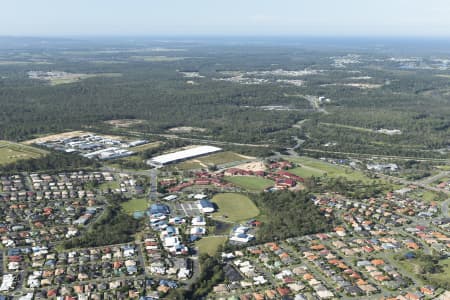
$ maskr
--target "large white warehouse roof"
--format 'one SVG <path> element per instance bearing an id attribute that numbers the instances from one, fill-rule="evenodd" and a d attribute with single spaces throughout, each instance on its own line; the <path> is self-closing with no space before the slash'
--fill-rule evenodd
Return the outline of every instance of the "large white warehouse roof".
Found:
<path id="1" fill-rule="evenodd" d="M 170 163 L 187 159 L 204 155 L 220 151 L 223 149 L 217 147 L 211 146 L 198 146 L 193 148 L 172 153 L 162 155 L 154 157 L 148 161 L 149 164 L 154 165 L 164 165 Z"/>

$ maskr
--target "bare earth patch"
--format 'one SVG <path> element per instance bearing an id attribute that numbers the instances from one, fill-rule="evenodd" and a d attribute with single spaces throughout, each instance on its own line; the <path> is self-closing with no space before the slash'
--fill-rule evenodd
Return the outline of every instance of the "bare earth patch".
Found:
<path id="1" fill-rule="evenodd" d="M 144 120 L 136 119 L 118 119 L 116 120 L 111 120 L 105 121 L 106 124 L 121 128 L 127 128 L 136 125 L 141 124 L 145 121 Z"/>
<path id="2" fill-rule="evenodd" d="M 382 84 L 361 83 L 360 83 L 334 83 L 330 84 L 325 84 L 319 85 L 323 87 L 330 86 L 346 86 L 358 88 L 363 89 L 375 89 L 379 88 L 383 86 Z"/>
<path id="3" fill-rule="evenodd" d="M 178 127 L 170 128 L 168 131 L 176 133 L 188 133 L 196 131 L 197 132 L 205 132 L 206 130 L 205 128 L 193 127 L 185 126 L 181 126 L 183 127 Z"/>
<path id="4" fill-rule="evenodd" d="M 233 167 L 239 169 L 251 171 L 264 171 L 267 169 L 265 165 L 262 161 L 254 161 L 256 162 L 251 162 L 235 166 Z"/>
<path id="5" fill-rule="evenodd" d="M 203 167 L 206 168 L 208 168 L 208 166 L 199 160 L 198 159 L 194 159 L 190 161 L 197 163 Z"/>
<path id="6" fill-rule="evenodd" d="M 40 80 L 48 83 L 53 86 L 61 84 L 65 84 L 77 82 L 86 79 L 96 77 L 119 77 L 123 75 L 120 73 L 97 73 L 93 74 L 75 73 L 71 73 L 63 71 L 51 71 L 47 72 L 43 71 L 29 71 L 27 74 L 30 79 Z"/>

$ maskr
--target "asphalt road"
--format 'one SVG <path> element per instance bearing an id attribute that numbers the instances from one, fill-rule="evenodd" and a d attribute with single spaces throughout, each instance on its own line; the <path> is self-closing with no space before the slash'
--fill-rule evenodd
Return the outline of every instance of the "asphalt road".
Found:
<path id="1" fill-rule="evenodd" d="M 442 211 L 442 215 L 447 218 L 450 217 L 449 214 L 449 208 L 450 202 L 450 198 L 448 199 L 442 203 L 442 208 L 441 206 Z"/>
<path id="2" fill-rule="evenodd" d="M 450 176 L 450 171 L 443 171 L 445 172 L 440 172 L 440 173 L 433 176 L 431 176 L 419 181 L 422 184 L 430 184 L 444 177 Z"/>

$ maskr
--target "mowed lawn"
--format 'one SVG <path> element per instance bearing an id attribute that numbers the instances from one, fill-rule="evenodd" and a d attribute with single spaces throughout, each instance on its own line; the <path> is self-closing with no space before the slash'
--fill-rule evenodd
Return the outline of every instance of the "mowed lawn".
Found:
<path id="1" fill-rule="evenodd" d="M 214 256 L 216 253 L 220 245 L 224 245 L 227 240 L 227 236 L 214 236 L 210 237 L 205 237 L 196 242 L 195 244 L 199 249 L 200 254 L 206 253 L 212 256 Z"/>
<path id="2" fill-rule="evenodd" d="M 248 191 L 253 192 L 260 192 L 269 187 L 274 186 L 274 181 L 265 178 L 253 176 L 228 176 L 230 177 L 225 177 L 225 180 Z"/>
<path id="3" fill-rule="evenodd" d="M 307 157 L 293 158 L 286 157 L 286 159 L 299 164 L 305 168 L 305 170 L 298 170 L 302 167 L 296 169 L 296 175 L 300 176 L 301 172 L 305 172 L 305 174 L 313 173 L 317 174 L 321 173 L 324 174 L 326 173 L 328 177 L 344 177 L 351 180 L 371 181 L 364 173 L 341 166 L 335 165 L 319 160 Z M 290 172 L 294 173 L 291 169 Z M 310 175 L 304 177 L 310 177 Z M 319 175 L 313 175 L 316 176 L 321 176 Z"/>
<path id="4" fill-rule="evenodd" d="M 143 198 L 141 199 L 133 199 L 128 201 L 121 204 L 122 208 L 126 213 L 131 214 L 137 211 L 143 211 L 147 210 L 148 206 L 148 204 L 147 199 Z"/>
<path id="5" fill-rule="evenodd" d="M 49 153 L 44 150 L 30 146 L 11 142 L 7 141 L 0 141 L 0 165 L 3 165 L 15 162 L 19 160 L 33 159 L 41 157 Z"/>
<path id="6" fill-rule="evenodd" d="M 233 162 L 240 161 L 244 160 L 245 158 L 233 152 L 227 151 L 213 154 L 206 156 L 193 159 L 178 163 L 174 165 L 178 170 L 187 170 L 207 168 L 208 166 L 225 164 Z"/>
<path id="7" fill-rule="evenodd" d="M 211 201 L 217 205 L 218 211 L 213 214 L 213 218 L 218 219 L 235 222 L 246 220 L 258 216 L 260 212 L 254 203 L 246 196 L 241 194 L 235 193 L 222 193 L 214 196 Z M 227 215 L 227 218 L 223 217 Z"/>
<path id="8" fill-rule="evenodd" d="M 289 172 L 301 177 L 305 178 L 315 176 L 313 177 L 318 177 L 322 176 L 325 172 L 305 166 L 301 166 L 303 167 L 299 167 L 292 169 L 288 170 Z"/>

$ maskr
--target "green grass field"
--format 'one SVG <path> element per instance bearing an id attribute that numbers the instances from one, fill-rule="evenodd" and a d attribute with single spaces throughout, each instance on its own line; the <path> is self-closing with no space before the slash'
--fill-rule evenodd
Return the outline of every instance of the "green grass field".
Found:
<path id="1" fill-rule="evenodd" d="M 129 150 L 136 152 L 142 152 L 146 150 L 158 147 L 161 143 L 162 142 L 153 142 L 151 143 L 150 143 L 134 147 L 129 148 Z"/>
<path id="2" fill-rule="evenodd" d="M 148 203 L 147 199 L 143 198 L 141 199 L 133 199 L 128 201 L 121 204 L 122 208 L 126 213 L 131 214 L 137 211 L 145 211 L 148 207 Z"/>
<path id="3" fill-rule="evenodd" d="M 227 151 L 226 152 L 222 152 L 194 159 L 189 160 L 173 165 L 173 167 L 179 170 L 205 169 L 209 166 L 214 165 L 226 164 L 227 163 L 244 160 L 245 158 L 233 152 Z"/>
<path id="4" fill-rule="evenodd" d="M 423 192 L 423 199 L 426 201 L 435 201 L 438 197 L 438 195 L 434 192 L 432 191 L 428 191 L 428 190 Z"/>
<path id="5" fill-rule="evenodd" d="M 253 192 L 260 192 L 267 188 L 272 186 L 274 185 L 274 181 L 267 179 L 259 177 L 253 176 L 232 176 L 228 177 L 225 177 L 225 180 L 234 184 L 248 191 Z"/>
<path id="6" fill-rule="evenodd" d="M 216 195 L 212 198 L 212 202 L 216 203 L 218 207 L 218 211 L 213 214 L 213 218 L 229 221 L 237 222 L 250 219 L 259 215 L 260 211 L 252 201 L 246 196 L 241 194 L 233 193 L 222 193 Z M 227 218 L 222 217 L 226 214 Z"/>
<path id="7" fill-rule="evenodd" d="M 416 191 L 411 195 L 428 202 L 437 201 L 443 201 L 447 198 L 444 193 L 444 195 L 440 195 L 436 192 L 427 190 L 420 190 Z"/>
<path id="8" fill-rule="evenodd" d="M 200 169 L 204 168 L 200 163 L 193 161 L 186 161 L 173 165 L 176 169 L 181 170 L 185 170 Z M 170 166 L 169 167 L 170 169 Z"/>
<path id="9" fill-rule="evenodd" d="M 372 180 L 362 173 L 362 172 L 354 170 L 341 166 L 335 165 L 319 160 L 307 157 L 294 158 L 284 157 L 291 161 L 305 167 L 309 171 L 305 173 L 307 174 L 310 172 L 321 173 L 325 174 L 326 173 L 328 177 L 337 177 L 341 176 L 346 178 L 350 180 L 355 180 L 355 181 L 359 180 L 367 182 Z M 301 171 L 297 170 L 300 174 L 294 173 L 300 176 Z"/>
<path id="10" fill-rule="evenodd" d="M 237 161 L 241 161 L 245 159 L 245 158 L 233 152 L 229 151 L 224 151 L 226 152 L 221 152 L 206 156 L 197 159 L 200 161 L 205 164 L 210 165 L 215 165 L 224 164 Z"/>
<path id="11" fill-rule="evenodd" d="M 107 190 L 108 188 L 113 190 L 116 189 L 120 188 L 119 182 L 115 181 L 109 181 L 111 182 L 107 182 L 100 184 L 98 188 L 101 190 Z"/>
<path id="12" fill-rule="evenodd" d="M 227 242 L 227 237 L 223 236 L 216 236 L 214 237 L 207 237 L 203 238 L 195 243 L 196 245 L 199 249 L 200 254 L 206 253 L 212 256 L 216 254 L 217 251 L 219 246 L 225 244 L 226 240 Z"/>
<path id="13" fill-rule="evenodd" d="M 11 142 L 7 141 L 0 141 L 0 165 L 3 165 L 15 162 L 19 160 L 22 160 L 38 158 L 48 154 L 48 152 L 44 150 L 30 146 L 25 145 Z"/>
<path id="14" fill-rule="evenodd" d="M 324 172 L 320 170 L 314 169 L 307 166 L 302 166 L 304 167 L 299 167 L 292 169 L 288 170 L 289 172 L 301 177 L 305 178 L 308 177 L 313 177 L 311 176 L 317 177 L 321 176 L 326 172 Z"/>

